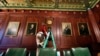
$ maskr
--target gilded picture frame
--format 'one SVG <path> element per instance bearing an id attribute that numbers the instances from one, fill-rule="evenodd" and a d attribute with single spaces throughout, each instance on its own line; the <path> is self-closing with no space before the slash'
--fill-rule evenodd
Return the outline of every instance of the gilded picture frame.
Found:
<path id="1" fill-rule="evenodd" d="M 78 31 L 80 36 L 81 36 L 84 35 L 82 36 L 86 35 L 90 35 L 90 30 L 88 24 L 89 23 L 83 22 L 78 22 L 77 27 L 78 25 Z"/>
<path id="2" fill-rule="evenodd" d="M 7 26 L 6 33 L 5 31 L 5 36 L 17 36 L 18 30 L 20 23 L 21 22 L 9 22 Z"/>
<path id="3" fill-rule="evenodd" d="M 37 22 L 28 22 L 26 26 L 25 34 L 28 35 L 35 35 L 37 31 Z"/>
<path id="4" fill-rule="evenodd" d="M 72 36 L 72 26 L 70 22 L 63 22 L 62 25 L 62 31 L 63 35 L 68 36 Z"/>

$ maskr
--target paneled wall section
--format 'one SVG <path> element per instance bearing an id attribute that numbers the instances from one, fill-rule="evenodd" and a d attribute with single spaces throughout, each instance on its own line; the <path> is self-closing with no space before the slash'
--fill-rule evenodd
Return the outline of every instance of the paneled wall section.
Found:
<path id="1" fill-rule="evenodd" d="M 89 47 L 93 44 L 91 43 L 95 43 L 96 41 L 94 33 L 90 22 L 89 23 L 88 14 L 87 12 L 73 12 L 69 11 L 71 12 L 65 11 L 67 12 L 63 11 L 46 11 L 30 10 L 32 11 L 28 10 L 2 10 L 2 12 L 0 12 L 0 49 L 4 50 L 11 47 L 25 47 L 30 50 L 31 49 L 36 49 L 37 45 L 36 47 L 36 41 L 35 39 L 36 35 L 27 35 L 25 34 L 26 28 L 28 22 L 37 22 L 37 31 L 36 29 L 37 33 L 41 27 L 42 23 L 51 18 L 53 23 L 51 26 L 53 34 L 54 34 L 55 40 L 57 47 L 59 50 L 62 49 L 69 49 L 73 47 L 76 47 L 85 46 Z M 9 22 L 13 22 L 11 21 L 16 22 L 20 22 L 20 24 L 17 35 L 15 36 L 5 36 L 5 33 Z M 78 23 L 81 23 L 79 22 L 84 22 L 88 24 L 90 35 L 86 36 L 80 36 L 78 30 Z M 71 36 L 67 36 L 63 35 L 62 24 L 63 22 L 68 23 L 66 22 L 71 23 L 72 29 L 72 34 Z"/>

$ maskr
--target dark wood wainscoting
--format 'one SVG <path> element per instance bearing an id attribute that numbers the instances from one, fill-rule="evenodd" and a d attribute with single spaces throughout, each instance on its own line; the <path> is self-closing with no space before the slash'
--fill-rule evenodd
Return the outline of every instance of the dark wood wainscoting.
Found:
<path id="1" fill-rule="evenodd" d="M 96 37 L 94 33 L 93 26 L 91 24 L 90 20 L 88 16 L 88 12 L 84 12 L 78 11 L 80 12 L 59 11 L 43 11 L 35 10 L 31 10 L 31 13 L 30 10 L 2 10 L 2 12 L 0 12 L 0 49 L 2 50 L 6 50 L 7 48 L 14 47 L 24 47 L 30 50 L 32 49 L 35 50 L 37 48 L 36 43 L 36 34 L 34 35 L 27 35 L 26 32 L 27 23 L 32 22 L 36 22 L 37 24 L 37 28 L 36 33 L 40 30 L 38 29 L 42 29 L 41 28 L 42 23 L 47 21 L 48 19 L 52 19 L 52 23 L 53 22 L 51 26 L 52 30 L 55 40 L 58 51 L 59 50 L 69 49 L 73 47 L 92 47 L 95 45 L 91 45 L 97 43 L 96 41 Z M 19 25 L 18 31 L 16 36 L 6 36 L 5 33 L 9 22 L 17 22 L 21 23 Z M 83 36 L 79 34 L 78 22 L 79 23 L 87 23 L 89 31 L 89 35 L 85 35 Z M 62 23 L 70 23 L 71 25 L 71 35 L 69 36 L 70 35 L 65 35 L 63 34 Z"/>

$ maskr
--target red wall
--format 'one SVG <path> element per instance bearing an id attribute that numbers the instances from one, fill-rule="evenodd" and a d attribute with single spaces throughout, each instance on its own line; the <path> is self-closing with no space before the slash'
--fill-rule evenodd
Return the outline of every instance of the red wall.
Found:
<path id="1" fill-rule="evenodd" d="M 94 14 L 97 24 L 100 30 L 100 1 L 92 10 Z"/>
<path id="2" fill-rule="evenodd" d="M 95 18 L 95 22 L 97 26 L 97 27 L 99 30 L 97 32 L 99 36 L 100 34 L 100 1 L 92 10 L 93 13 Z M 94 51 L 94 53 L 96 53 L 100 52 L 100 41 L 98 42 L 93 44 L 93 47 L 92 47 Z M 97 40 L 100 39 L 100 35 L 97 39 Z M 96 30 L 95 28 L 94 31 Z M 96 35 L 97 35 L 97 34 L 96 33 Z"/>
<path id="3" fill-rule="evenodd" d="M 51 26 L 52 27 L 52 31 L 54 35 L 57 47 L 59 50 L 62 49 L 69 49 L 73 47 L 77 47 L 84 46 L 92 47 L 90 46 L 94 43 L 96 43 L 96 38 L 94 33 L 93 26 L 92 26 L 90 21 L 89 20 L 88 13 L 86 12 L 73 12 L 69 11 L 71 12 L 65 11 L 47 11 L 31 10 L 32 11 L 28 10 L 1 10 L 0 15 L 0 49 L 5 50 L 6 48 L 15 47 L 25 47 L 29 49 L 36 49 L 36 43 L 35 36 L 36 38 L 35 34 L 34 36 L 25 35 L 25 33 L 27 22 L 37 22 L 38 24 L 37 31 L 39 30 L 42 22 L 44 22 L 49 19 L 52 19 L 53 23 Z M 17 36 L 5 36 L 5 33 L 8 23 L 9 22 L 12 21 L 16 22 L 16 21 L 20 22 L 20 26 L 19 27 Z M 89 36 L 80 36 L 79 34 L 77 24 L 80 22 L 84 22 L 88 23 L 90 34 Z M 72 26 L 72 36 L 66 36 L 62 35 L 62 22 L 70 22 Z"/>

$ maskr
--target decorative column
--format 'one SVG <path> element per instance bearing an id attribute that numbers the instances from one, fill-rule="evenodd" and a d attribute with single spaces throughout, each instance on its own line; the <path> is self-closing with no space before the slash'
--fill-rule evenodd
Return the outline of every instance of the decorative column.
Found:
<path id="1" fill-rule="evenodd" d="M 88 9 L 88 13 L 89 19 L 92 25 L 94 32 L 96 36 L 97 42 L 100 43 L 100 31 L 95 19 L 94 15 L 91 9 Z"/>

